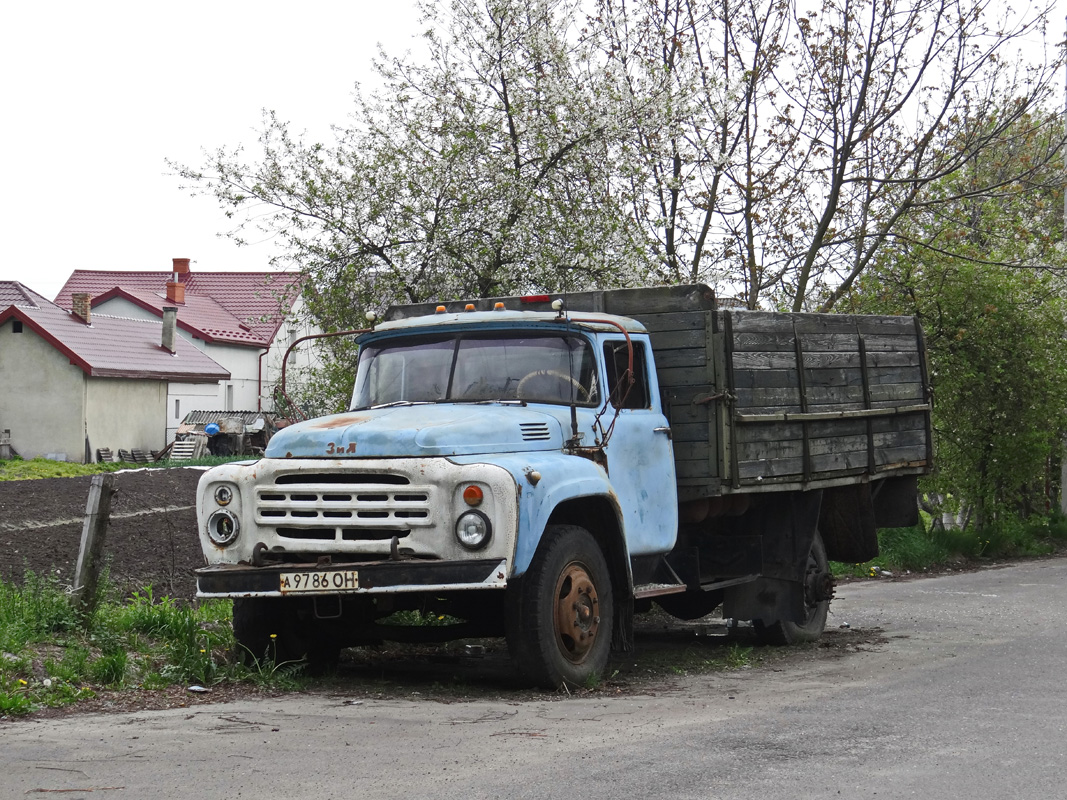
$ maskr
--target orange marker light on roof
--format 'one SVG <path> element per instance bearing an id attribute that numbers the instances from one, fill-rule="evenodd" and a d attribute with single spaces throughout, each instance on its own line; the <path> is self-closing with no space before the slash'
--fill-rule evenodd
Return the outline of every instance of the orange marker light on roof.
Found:
<path id="1" fill-rule="evenodd" d="M 468 485 L 463 492 L 463 498 L 466 503 L 471 506 L 478 506 L 483 502 L 484 496 L 482 489 L 475 485 Z"/>
<path id="2" fill-rule="evenodd" d="M 446 311 L 446 307 L 443 305 L 437 305 L 435 313 L 443 313 Z"/>
<path id="3" fill-rule="evenodd" d="M 505 304 L 502 302 L 496 302 L 494 306 L 494 310 L 498 311 L 502 311 L 505 310 Z"/>
<path id="4" fill-rule="evenodd" d="M 465 305 L 465 311 L 467 312 L 471 312 L 475 311 L 475 306 L 473 303 L 469 303 Z"/>

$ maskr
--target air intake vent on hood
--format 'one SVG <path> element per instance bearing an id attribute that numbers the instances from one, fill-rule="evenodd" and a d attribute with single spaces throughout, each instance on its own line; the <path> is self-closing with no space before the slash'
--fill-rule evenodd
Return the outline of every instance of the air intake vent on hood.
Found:
<path id="1" fill-rule="evenodd" d="M 522 437 L 524 441 L 541 441 L 550 440 L 551 436 L 548 424 L 543 422 L 538 422 L 534 423 L 523 423 L 519 425 L 522 432 Z"/>

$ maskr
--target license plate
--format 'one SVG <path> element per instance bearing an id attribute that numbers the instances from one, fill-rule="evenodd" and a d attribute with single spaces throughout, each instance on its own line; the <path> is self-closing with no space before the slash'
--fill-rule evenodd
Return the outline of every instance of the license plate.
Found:
<path id="1" fill-rule="evenodd" d="M 320 571 L 284 572 L 280 574 L 280 590 L 282 594 L 299 593 L 328 593 L 354 591 L 359 587 L 357 570 L 346 570 L 344 571 Z"/>

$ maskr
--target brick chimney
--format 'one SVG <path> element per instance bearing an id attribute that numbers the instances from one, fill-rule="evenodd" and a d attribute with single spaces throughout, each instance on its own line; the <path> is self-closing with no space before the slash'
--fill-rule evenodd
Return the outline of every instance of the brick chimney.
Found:
<path id="1" fill-rule="evenodd" d="M 171 353 L 175 353 L 175 340 L 176 326 L 177 308 L 173 307 L 163 307 L 163 314 L 162 339 L 162 347 Z"/>
<path id="2" fill-rule="evenodd" d="M 72 310 L 74 315 L 82 319 L 86 325 L 91 324 L 91 294 L 82 292 L 72 294 Z"/>
<path id="3" fill-rule="evenodd" d="M 185 300 L 185 288 L 184 283 L 190 272 L 190 258 L 172 258 L 173 269 L 172 280 L 166 284 L 168 302 L 184 304 Z"/>

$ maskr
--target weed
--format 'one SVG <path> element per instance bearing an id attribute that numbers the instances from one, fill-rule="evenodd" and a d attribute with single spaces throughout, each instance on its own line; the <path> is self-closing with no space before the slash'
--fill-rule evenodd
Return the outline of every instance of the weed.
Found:
<path id="1" fill-rule="evenodd" d="M 90 652 L 88 648 L 82 645 L 75 645 L 66 648 L 62 658 L 58 663 L 52 659 L 46 659 L 44 663 L 46 673 L 51 677 L 71 683 L 81 683 L 87 680 L 89 676 L 89 666 Z"/>
<path id="2" fill-rule="evenodd" d="M 413 610 L 404 610 L 395 612 L 389 616 L 380 620 L 380 624 L 385 625 L 420 627 L 437 627 L 458 624 L 460 620 L 449 615 L 430 613 Z"/>
<path id="3" fill-rule="evenodd" d="M 28 694 L 26 681 L 21 681 L 10 687 L 0 686 L 0 716 L 11 716 L 25 714 L 33 710 L 33 703 Z"/>
<path id="4" fill-rule="evenodd" d="M 750 647 L 744 647 L 734 642 L 728 649 L 724 658 L 724 662 L 727 668 L 734 669 L 742 669 L 751 666 L 753 661 L 753 649 Z"/>
<path id="5" fill-rule="evenodd" d="M 63 477 L 75 477 L 135 468 L 144 468 L 144 464 L 134 464 L 123 462 L 94 463 L 58 462 L 39 457 L 28 460 L 18 458 L 10 460 L 0 460 L 0 481 L 36 479 Z M 209 456 L 188 461 L 173 461 L 167 460 L 156 462 L 151 466 L 160 468 L 197 466 L 213 466 L 223 463 L 242 460 L 253 460 L 248 456 L 238 456 L 224 457 Z"/>
<path id="6" fill-rule="evenodd" d="M 602 676 L 600 672 L 595 672 L 588 675 L 583 682 L 583 688 L 590 691 L 597 689 L 602 683 Z"/>
<path id="7" fill-rule="evenodd" d="M 122 684 L 126 676 L 128 660 L 128 653 L 124 650 L 116 650 L 104 654 L 90 664 L 89 673 L 93 680 L 99 683 L 110 686 L 118 686 Z"/>

